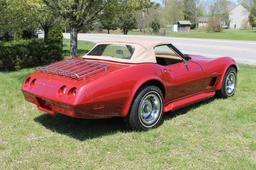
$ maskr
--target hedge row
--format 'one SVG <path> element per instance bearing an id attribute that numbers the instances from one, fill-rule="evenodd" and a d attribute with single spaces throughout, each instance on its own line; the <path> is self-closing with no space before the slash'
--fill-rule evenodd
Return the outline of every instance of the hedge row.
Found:
<path id="1" fill-rule="evenodd" d="M 8 42 L 4 42 L 0 43 L 0 70 L 18 70 L 24 68 L 45 65 L 55 61 L 61 60 L 63 59 L 62 54 L 62 45 L 60 45 L 60 43 L 53 42 L 46 44 L 43 40 L 39 39 L 35 40 L 21 40 Z"/>

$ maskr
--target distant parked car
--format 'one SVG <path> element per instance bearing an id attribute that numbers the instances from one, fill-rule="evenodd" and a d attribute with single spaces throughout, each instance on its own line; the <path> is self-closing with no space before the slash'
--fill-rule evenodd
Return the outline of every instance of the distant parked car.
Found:
<path id="1" fill-rule="evenodd" d="M 36 71 L 27 77 L 22 86 L 22 90 L 26 100 L 37 105 L 38 109 L 53 115 L 58 113 L 77 118 L 94 119 L 116 117 L 121 117 L 125 118 L 133 130 L 147 130 L 161 125 L 163 113 L 175 110 L 212 97 L 217 94 L 222 97 L 226 98 L 234 95 L 236 90 L 237 75 L 238 67 L 234 59 L 227 57 L 223 57 L 216 59 L 208 59 L 201 56 L 184 54 L 176 48 L 170 42 L 160 41 L 139 40 L 135 39 L 127 40 L 120 39 L 119 41 L 111 41 L 99 43 L 83 57 L 65 60 L 40 68 Z"/>

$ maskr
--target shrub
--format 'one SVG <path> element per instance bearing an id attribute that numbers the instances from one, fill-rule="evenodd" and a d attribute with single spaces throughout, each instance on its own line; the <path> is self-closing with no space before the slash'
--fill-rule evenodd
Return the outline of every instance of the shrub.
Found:
<path id="1" fill-rule="evenodd" d="M 207 30 L 209 32 L 221 32 L 222 30 L 221 20 L 220 17 L 211 17 L 209 20 Z"/>
<path id="2" fill-rule="evenodd" d="M 151 23 L 151 27 L 154 33 L 159 33 L 160 28 L 160 24 L 158 20 L 156 19 L 154 19 Z"/>
<path id="3" fill-rule="evenodd" d="M 4 42 L 0 43 L 0 70 L 7 70 L 5 71 L 18 70 L 24 68 L 37 66 L 49 64 L 49 63 L 63 59 L 62 54 L 62 47 L 60 50 L 60 45 L 61 47 L 63 46 L 56 42 L 48 43 L 50 44 L 45 44 L 42 39 L 38 39 L 36 40 L 20 40 L 8 42 Z"/>
<path id="4" fill-rule="evenodd" d="M 48 39 L 49 43 L 57 43 L 62 46 L 63 44 L 63 35 L 62 28 L 59 26 L 54 26 L 53 28 L 49 30 Z"/>

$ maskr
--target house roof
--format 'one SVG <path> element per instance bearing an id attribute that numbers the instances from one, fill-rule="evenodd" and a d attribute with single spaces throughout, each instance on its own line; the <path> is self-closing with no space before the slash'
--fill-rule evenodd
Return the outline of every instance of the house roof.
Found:
<path id="1" fill-rule="evenodd" d="M 234 10 L 239 7 L 241 7 L 248 11 L 248 12 L 250 11 L 241 4 L 238 5 L 233 5 L 235 6 L 230 5 L 229 8 L 229 12 L 230 12 Z"/>
<path id="2" fill-rule="evenodd" d="M 181 25 L 189 25 L 193 24 L 189 21 L 185 20 L 181 21 L 176 22 Z"/>
<path id="3" fill-rule="evenodd" d="M 209 19 L 209 17 L 199 17 L 198 20 L 199 23 L 208 23 Z"/>

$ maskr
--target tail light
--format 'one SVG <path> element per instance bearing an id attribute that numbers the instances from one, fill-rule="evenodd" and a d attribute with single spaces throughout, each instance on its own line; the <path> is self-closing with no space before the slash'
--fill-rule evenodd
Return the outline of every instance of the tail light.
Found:
<path id="1" fill-rule="evenodd" d="M 68 96 L 76 96 L 77 92 L 77 88 L 75 87 L 74 87 L 70 89 L 68 93 Z"/>
<path id="2" fill-rule="evenodd" d="M 61 87 L 58 92 L 59 95 L 65 95 L 67 92 L 67 87 L 65 85 Z"/>
<path id="3" fill-rule="evenodd" d="M 30 87 L 34 87 L 36 80 L 37 79 L 33 79 L 30 83 Z"/>
<path id="4" fill-rule="evenodd" d="M 31 79 L 31 77 L 28 77 L 25 81 L 25 85 L 28 86 Z"/>

